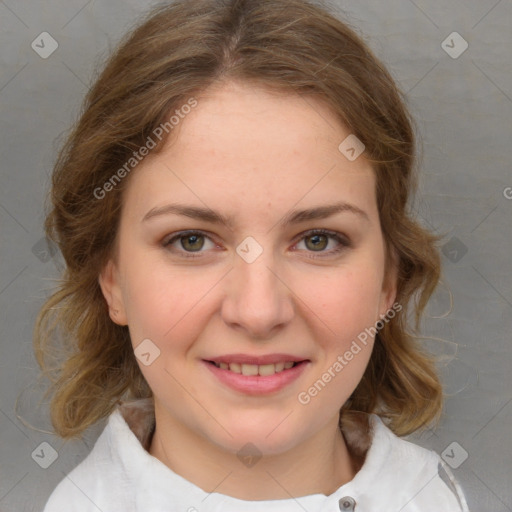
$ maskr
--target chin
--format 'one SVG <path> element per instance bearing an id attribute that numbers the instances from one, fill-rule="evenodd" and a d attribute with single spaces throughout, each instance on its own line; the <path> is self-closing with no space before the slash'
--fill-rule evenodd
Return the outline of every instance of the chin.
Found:
<path id="1" fill-rule="evenodd" d="M 277 455 L 286 452 L 297 445 L 302 433 L 299 428 L 286 418 L 283 422 L 283 415 L 276 415 L 271 417 L 267 415 L 259 420 L 253 417 L 249 419 L 242 417 L 235 423 L 222 423 L 226 431 L 221 428 L 205 435 L 209 440 L 225 450 L 243 456 L 244 451 L 249 452 L 253 451 L 260 455 Z"/>

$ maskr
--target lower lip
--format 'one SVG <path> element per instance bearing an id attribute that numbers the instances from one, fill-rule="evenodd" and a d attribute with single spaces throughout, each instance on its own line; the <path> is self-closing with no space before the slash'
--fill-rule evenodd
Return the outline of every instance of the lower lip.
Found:
<path id="1" fill-rule="evenodd" d="M 267 394 L 278 391 L 295 381 L 303 372 L 310 361 L 304 361 L 291 368 L 282 371 L 269 376 L 246 376 L 224 369 L 219 368 L 213 364 L 203 360 L 203 362 L 212 373 L 224 384 L 237 391 L 247 394 L 256 395 Z"/>

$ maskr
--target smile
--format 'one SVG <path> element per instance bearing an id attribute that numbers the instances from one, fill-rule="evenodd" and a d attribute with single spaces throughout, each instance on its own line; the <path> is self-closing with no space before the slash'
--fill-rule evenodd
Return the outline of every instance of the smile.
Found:
<path id="1" fill-rule="evenodd" d="M 218 368 L 247 376 L 270 376 L 293 367 L 298 363 L 290 361 L 273 364 L 265 364 L 261 365 L 251 364 L 227 363 L 223 362 L 218 363 L 214 361 L 210 362 Z"/>
<path id="2" fill-rule="evenodd" d="M 240 392 L 247 395 L 258 395 L 274 393 L 280 391 L 289 386 L 300 377 L 300 376 L 311 363 L 309 360 L 295 361 L 282 361 L 275 363 L 255 364 L 236 362 L 202 360 L 206 367 L 213 375 L 216 381 L 236 392 Z"/>

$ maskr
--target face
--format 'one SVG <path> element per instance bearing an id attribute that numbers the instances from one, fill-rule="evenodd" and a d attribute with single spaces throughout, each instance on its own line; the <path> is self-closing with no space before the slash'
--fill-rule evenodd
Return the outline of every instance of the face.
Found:
<path id="1" fill-rule="evenodd" d="M 134 171 L 125 190 L 115 256 L 105 268 L 99 280 L 115 321 L 128 327 L 141 370 L 155 396 L 155 407 L 168 423 L 197 435 L 233 453 L 250 440 L 262 453 L 280 453 L 308 440 L 328 425 L 337 425 L 339 410 L 359 383 L 369 360 L 373 343 L 372 335 L 356 350 L 353 341 L 387 313 L 395 298 L 395 280 L 385 275 L 385 247 L 377 209 L 374 171 L 363 155 L 351 162 L 337 148 L 350 132 L 339 123 L 327 106 L 312 98 L 275 94 L 263 89 L 232 83 L 216 87 L 197 97 L 198 104 L 182 121 L 162 152 L 147 157 Z"/>

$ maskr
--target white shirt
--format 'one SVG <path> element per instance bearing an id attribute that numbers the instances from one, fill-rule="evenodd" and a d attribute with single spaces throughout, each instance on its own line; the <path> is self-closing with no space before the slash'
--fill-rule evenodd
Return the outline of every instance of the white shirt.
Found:
<path id="1" fill-rule="evenodd" d="M 247 501 L 216 493 L 208 493 L 174 472 L 144 448 L 142 440 L 148 438 L 151 421 L 145 421 L 145 432 L 141 433 L 140 425 L 134 425 L 134 418 L 118 407 L 109 417 L 108 422 L 89 455 L 60 482 L 48 500 L 43 512 L 218 512 L 455 512 L 468 512 L 465 498 L 450 470 L 436 453 L 397 437 L 377 415 L 370 415 L 370 443 L 363 466 L 351 481 L 343 485 L 331 495 L 316 494 L 286 499 L 258 501 Z"/>

